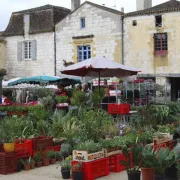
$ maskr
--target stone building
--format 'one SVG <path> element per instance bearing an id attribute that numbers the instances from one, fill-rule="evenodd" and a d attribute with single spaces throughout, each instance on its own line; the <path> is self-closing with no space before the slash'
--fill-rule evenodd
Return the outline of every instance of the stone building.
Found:
<path id="1" fill-rule="evenodd" d="M 56 57 L 55 40 L 55 25 L 71 12 L 70 10 L 65 8 L 48 5 L 40 7 L 31 9 L 12 13 L 9 23 L 6 29 L 3 33 L 6 43 L 5 67 L 8 73 L 8 78 L 20 77 L 45 74 L 48 75 L 54 75 L 56 71 L 56 60 L 55 55 Z"/>
<path id="2" fill-rule="evenodd" d="M 63 67 L 63 62 L 79 62 L 94 56 L 104 56 L 112 60 L 117 62 L 122 63 L 122 17 L 123 13 L 114 9 L 92 3 L 87 1 L 80 6 L 81 7 L 76 7 L 74 11 L 73 11 L 64 19 L 56 25 L 56 34 L 57 44 L 56 48 L 57 50 L 57 74 Z M 80 4 L 76 2 L 79 0 L 74 1 L 78 4 Z"/>
<path id="3" fill-rule="evenodd" d="M 5 41 L 4 37 L 1 36 L 2 34 L 2 32 L 0 32 L 0 65 L 0 69 L 5 68 L 5 45 L 6 41 Z"/>
<path id="4" fill-rule="evenodd" d="M 180 25 L 179 27 L 180 20 L 180 2 L 175 0 L 171 0 L 161 4 L 147 9 L 126 14 L 124 20 L 124 39 L 125 43 L 124 50 L 125 64 L 133 66 L 142 70 L 141 74 L 139 74 L 139 77 L 148 78 L 154 78 L 157 83 L 163 84 L 167 83 L 171 85 L 172 96 L 172 100 L 176 100 L 178 96 L 178 90 L 180 90 Z"/>

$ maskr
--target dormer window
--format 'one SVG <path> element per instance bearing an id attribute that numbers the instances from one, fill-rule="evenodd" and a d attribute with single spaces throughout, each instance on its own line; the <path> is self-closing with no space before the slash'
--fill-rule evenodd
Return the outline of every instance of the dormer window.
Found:
<path id="1" fill-rule="evenodd" d="M 85 28 L 85 18 L 81 18 L 80 21 L 80 25 L 81 29 Z"/>
<path id="2" fill-rule="evenodd" d="M 162 15 L 159 15 L 155 16 L 155 26 L 158 27 L 162 27 Z"/>

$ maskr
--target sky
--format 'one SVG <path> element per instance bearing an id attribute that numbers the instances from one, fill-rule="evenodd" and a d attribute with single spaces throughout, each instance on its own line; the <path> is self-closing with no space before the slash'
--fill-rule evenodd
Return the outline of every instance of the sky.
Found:
<path id="1" fill-rule="evenodd" d="M 71 0 L 0 0 L 0 31 L 4 31 L 7 26 L 10 17 L 12 12 L 14 12 L 31 8 L 48 4 L 70 8 L 71 6 Z M 125 12 L 131 12 L 136 10 L 136 0 L 88 0 L 90 1 L 101 5 L 104 4 L 108 7 L 115 8 L 118 10 L 122 9 L 120 8 L 124 6 Z M 153 0 L 153 5 L 156 5 L 167 1 L 169 0 Z M 86 0 L 81 0 L 81 4 L 82 3 Z M 115 6 L 116 4 L 116 8 Z"/>

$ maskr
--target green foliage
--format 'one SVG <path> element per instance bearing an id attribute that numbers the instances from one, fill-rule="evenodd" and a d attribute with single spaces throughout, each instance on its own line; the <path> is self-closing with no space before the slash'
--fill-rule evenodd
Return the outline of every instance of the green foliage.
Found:
<path id="1" fill-rule="evenodd" d="M 53 96 L 53 93 L 50 89 L 43 87 L 39 88 L 35 88 L 31 89 L 30 93 L 31 93 L 38 98 L 42 99 L 42 98 L 50 96 Z"/>
<path id="2" fill-rule="evenodd" d="M 168 124 L 164 125 L 160 125 L 156 126 L 158 127 L 157 131 L 163 133 L 168 133 L 173 134 L 174 130 L 174 127 Z"/>
<path id="3" fill-rule="evenodd" d="M 66 170 L 70 170 L 71 169 L 71 165 L 70 162 L 72 161 L 68 160 L 62 160 L 60 163 L 61 169 Z"/>
<path id="4" fill-rule="evenodd" d="M 92 141 L 87 141 L 84 143 L 80 143 L 74 148 L 77 150 L 88 151 L 88 153 L 93 153 L 98 152 L 102 150 L 102 148 L 101 144 L 97 143 L 95 143 Z"/>
<path id="5" fill-rule="evenodd" d="M 49 159 L 53 159 L 56 158 L 56 152 L 54 151 L 46 151 L 45 153 L 45 157 Z"/>
<path id="6" fill-rule="evenodd" d="M 35 152 L 34 158 L 35 162 L 41 162 L 42 161 L 42 157 L 41 152 L 37 152 L 36 154 Z"/>
<path id="7" fill-rule="evenodd" d="M 69 97 L 67 96 L 56 96 L 56 98 L 55 98 L 58 104 L 59 103 L 67 103 L 69 101 Z"/>
<path id="8" fill-rule="evenodd" d="M 11 111 L 12 112 L 23 112 L 27 111 L 27 108 L 23 106 L 12 105 L 10 106 L 0 106 L 0 111 L 3 112 Z"/>
<path id="9" fill-rule="evenodd" d="M 91 97 L 91 100 L 92 102 L 95 106 L 99 104 L 100 101 L 101 103 L 101 101 L 104 97 L 105 96 L 105 92 L 104 88 L 100 88 L 100 92 L 99 93 L 99 89 L 94 89 L 96 90 L 92 93 Z"/>
<path id="10" fill-rule="evenodd" d="M 65 143 L 64 142 L 61 146 L 60 152 L 61 154 L 66 153 L 71 154 L 72 152 L 72 148 L 71 144 Z"/>
<path id="11" fill-rule="evenodd" d="M 78 91 L 74 90 L 72 96 L 71 101 L 71 105 L 79 107 L 84 104 L 85 104 L 86 100 L 86 97 L 84 92 L 80 91 Z"/>
<path id="12" fill-rule="evenodd" d="M 42 97 L 44 98 L 40 99 L 40 102 L 42 105 L 46 110 L 49 109 L 49 110 L 52 109 L 53 105 L 54 105 L 54 101 L 53 96 L 48 95 L 47 97 Z"/>

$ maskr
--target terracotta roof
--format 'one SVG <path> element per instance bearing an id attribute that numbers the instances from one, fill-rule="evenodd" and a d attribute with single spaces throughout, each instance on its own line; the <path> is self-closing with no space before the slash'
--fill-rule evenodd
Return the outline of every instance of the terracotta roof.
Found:
<path id="1" fill-rule="evenodd" d="M 109 12 L 121 15 L 125 14 L 124 13 L 115 9 L 110 8 L 102 5 L 97 4 L 87 1 L 86 1 L 82 4 L 81 5 L 81 6 L 70 13 L 76 12 L 75 11 L 85 4 L 87 3 L 91 5 L 106 11 L 110 11 Z"/>
<path id="2" fill-rule="evenodd" d="M 127 13 L 126 12 L 125 16 L 138 16 L 147 15 L 159 13 L 170 12 L 180 11 L 180 2 L 176 0 L 170 0 L 166 2 L 150 8 L 138 11 Z"/>
<path id="3" fill-rule="evenodd" d="M 8 36 L 23 35 L 24 33 L 24 16 L 25 14 L 29 14 L 30 16 L 30 28 L 29 33 L 32 34 L 45 32 L 49 32 L 54 31 L 54 29 L 55 25 L 70 13 L 71 11 L 68 9 L 61 7 L 49 5 L 45 5 L 40 7 L 29 9 L 17 12 L 12 13 L 9 23 L 6 29 L 3 34 L 3 36 Z"/>

